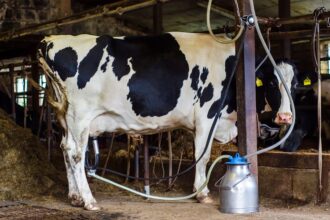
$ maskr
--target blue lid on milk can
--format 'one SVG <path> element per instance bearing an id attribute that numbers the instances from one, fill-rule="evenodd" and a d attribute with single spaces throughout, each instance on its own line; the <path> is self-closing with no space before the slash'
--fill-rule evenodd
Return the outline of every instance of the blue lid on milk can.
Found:
<path id="1" fill-rule="evenodd" d="M 248 164 L 247 159 L 245 157 L 241 157 L 239 153 L 236 153 L 234 157 L 230 157 L 228 162 L 224 163 L 226 164 L 231 165 L 244 165 Z"/>

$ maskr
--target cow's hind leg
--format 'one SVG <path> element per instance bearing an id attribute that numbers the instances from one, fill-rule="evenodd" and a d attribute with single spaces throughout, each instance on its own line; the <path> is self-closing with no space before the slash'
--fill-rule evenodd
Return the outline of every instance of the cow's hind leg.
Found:
<path id="1" fill-rule="evenodd" d="M 78 207 L 82 207 L 84 204 L 83 200 L 82 200 L 74 177 L 73 172 L 70 165 L 69 158 L 67 151 L 67 150 L 62 147 L 65 165 L 66 167 L 66 171 L 67 175 L 69 192 L 68 193 L 68 197 L 71 202 L 72 205 Z M 65 139 L 64 137 L 63 140 Z"/>
<path id="2" fill-rule="evenodd" d="M 88 141 L 89 129 L 85 127 L 80 125 L 76 126 L 74 130 L 69 128 L 67 133 L 66 140 L 65 153 L 64 153 L 69 172 L 72 171 L 72 174 L 68 173 L 69 189 L 69 196 L 72 200 L 71 201 L 72 205 L 77 206 L 84 206 L 85 209 L 90 210 L 97 210 L 99 209 L 96 204 L 96 201 L 93 196 L 90 189 L 88 184 L 84 167 L 85 156 L 85 152 Z"/>
<path id="3" fill-rule="evenodd" d="M 194 190 L 198 190 L 203 184 L 206 180 L 206 169 L 208 161 L 209 161 L 212 143 L 213 137 L 211 137 L 209 144 L 204 154 L 200 160 L 196 165 L 195 177 L 194 186 Z M 198 160 L 204 151 L 209 131 L 209 127 L 204 127 L 200 126 L 196 128 L 195 141 L 195 160 Z M 207 186 L 196 196 L 196 197 L 199 202 L 202 203 L 211 203 L 214 201 L 208 196 L 209 190 Z"/>

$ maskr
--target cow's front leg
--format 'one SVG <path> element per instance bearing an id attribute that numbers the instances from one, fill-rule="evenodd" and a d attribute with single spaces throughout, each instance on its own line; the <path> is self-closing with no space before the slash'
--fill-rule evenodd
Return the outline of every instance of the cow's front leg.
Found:
<path id="1" fill-rule="evenodd" d="M 88 141 L 88 129 L 86 129 L 78 135 L 75 136 L 69 133 L 68 136 L 67 143 L 70 147 L 66 149 L 65 155 L 67 155 L 66 160 L 67 163 L 73 174 L 68 174 L 68 181 L 71 182 L 72 191 L 70 191 L 70 182 L 69 185 L 69 196 L 72 200 L 71 201 L 72 205 L 77 206 L 84 206 L 85 209 L 90 210 L 99 210 L 99 208 L 96 204 L 96 201 L 93 196 L 89 187 L 84 167 L 85 156 L 85 152 Z M 75 192 L 76 188 L 78 193 L 77 195 Z M 73 178 L 71 180 L 69 178 Z"/>
<path id="2" fill-rule="evenodd" d="M 194 186 L 194 190 L 198 190 L 203 184 L 206 180 L 206 169 L 208 161 L 209 161 L 212 143 L 213 137 L 210 140 L 209 145 L 205 153 L 198 163 L 196 165 L 195 177 Z M 195 160 L 198 160 L 202 154 L 205 148 L 205 145 L 207 140 L 209 129 L 209 128 L 204 127 L 200 126 L 196 128 L 195 141 Z M 197 194 L 196 199 L 201 203 L 211 203 L 214 201 L 208 196 L 209 190 L 207 186 L 201 191 L 201 192 Z"/>

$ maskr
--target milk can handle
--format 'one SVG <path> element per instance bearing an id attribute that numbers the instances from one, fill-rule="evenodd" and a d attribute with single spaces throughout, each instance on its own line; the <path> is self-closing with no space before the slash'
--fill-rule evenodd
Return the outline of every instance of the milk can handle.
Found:
<path id="1" fill-rule="evenodd" d="M 225 175 L 225 174 L 217 180 L 214 185 L 216 187 L 220 187 L 221 182 Z"/>
<path id="2" fill-rule="evenodd" d="M 230 189 L 235 187 L 246 179 L 250 176 L 251 176 L 251 173 L 248 173 L 247 175 L 237 182 L 230 187 L 227 187 Z M 220 178 L 215 184 L 215 187 L 220 187 L 221 182 L 223 179 L 225 175 L 224 175 L 221 177 Z"/>
<path id="3" fill-rule="evenodd" d="M 242 182 L 250 176 L 251 176 L 251 173 L 248 173 L 247 175 L 237 182 L 232 186 L 230 187 L 232 188 L 236 187 L 238 184 Z"/>

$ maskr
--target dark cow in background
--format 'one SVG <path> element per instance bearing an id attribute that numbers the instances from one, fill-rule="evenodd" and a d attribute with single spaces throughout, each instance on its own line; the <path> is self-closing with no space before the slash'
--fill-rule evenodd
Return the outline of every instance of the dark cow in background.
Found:
<path id="1" fill-rule="evenodd" d="M 313 137 L 317 135 L 318 126 L 317 105 L 317 83 L 314 83 L 310 89 L 297 96 L 295 100 L 295 104 L 297 107 L 297 120 L 293 131 L 289 138 L 285 141 L 281 147 L 285 151 L 291 152 L 295 151 L 300 147 L 302 142 L 305 137 Z M 330 122 L 329 113 L 330 97 L 329 93 L 330 85 L 330 80 L 324 80 L 321 82 L 322 88 L 322 92 L 321 96 L 322 100 L 322 128 L 323 140 L 325 143 L 330 141 Z"/>
<path id="2" fill-rule="evenodd" d="M 296 108 L 296 121 L 295 126 L 291 134 L 288 138 L 279 148 L 284 151 L 293 152 L 297 150 L 301 146 L 302 142 L 305 137 L 314 137 L 317 133 L 317 73 L 301 73 L 297 74 L 298 85 L 300 89 L 297 93 L 297 89 L 291 90 L 294 100 Z M 322 129 L 323 137 L 325 141 L 330 141 L 330 122 L 328 106 L 330 105 L 330 79 L 326 79 L 321 81 L 322 87 L 322 106 L 323 104 L 322 113 Z M 267 117 L 261 117 L 261 121 L 272 127 L 277 131 L 272 133 L 271 137 L 264 138 L 263 145 L 269 145 L 279 140 L 279 134 L 278 132 L 279 128 L 270 120 L 273 114 L 270 114 L 267 121 Z M 260 95 L 260 89 L 257 84 L 257 95 L 261 96 Z M 258 71 L 257 75 L 258 77 L 260 73 Z"/>
<path id="3" fill-rule="evenodd" d="M 89 135 L 96 136 L 104 132 L 125 132 L 131 134 L 151 134 L 175 128 L 183 128 L 195 133 L 195 159 L 199 158 L 204 149 L 209 131 L 220 104 L 225 99 L 225 104 L 218 119 L 214 138 L 222 143 L 226 143 L 237 136 L 234 85 L 230 90 L 229 95 L 224 97 L 224 88 L 228 83 L 229 76 L 233 68 L 235 48 L 233 44 L 218 44 L 207 34 L 167 33 L 162 35 L 149 37 L 120 37 L 83 35 L 73 36 L 65 35 L 46 37 L 41 44 L 42 52 L 47 64 L 40 60 L 46 70 L 50 67 L 46 72 L 51 82 L 51 86 L 54 90 L 54 99 L 50 99 L 57 112 L 58 119 L 64 130 L 64 134 L 61 145 L 64 155 L 69 186 L 69 197 L 73 205 L 82 206 L 89 210 L 97 209 L 96 202 L 89 188 L 84 169 L 85 151 Z M 291 117 L 291 110 L 288 104 L 288 98 L 275 72 L 272 92 L 276 91 L 279 106 L 276 106 L 275 123 L 290 123 Z M 195 189 L 199 188 L 206 179 L 206 165 L 209 159 L 211 150 L 210 145 L 205 154 L 197 164 L 194 185 Z M 281 63 L 284 70 L 284 78 L 290 88 L 295 72 L 286 63 Z M 207 187 L 197 195 L 198 201 L 206 202 L 210 201 L 207 196 L 209 191 Z"/>

